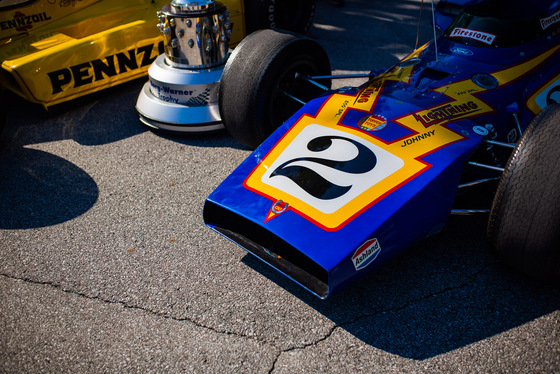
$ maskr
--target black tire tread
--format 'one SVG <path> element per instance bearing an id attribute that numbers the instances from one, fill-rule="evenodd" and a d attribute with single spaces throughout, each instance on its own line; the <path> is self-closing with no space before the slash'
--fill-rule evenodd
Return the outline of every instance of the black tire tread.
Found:
<path id="1" fill-rule="evenodd" d="M 488 239 L 495 254 L 505 263 L 514 269 L 540 280 L 556 282 L 560 279 L 560 196 L 558 186 L 560 186 L 560 148 L 555 143 L 560 137 L 560 105 L 556 104 L 545 108 L 532 122 L 519 141 L 510 158 L 500 181 L 492 207 L 488 225 Z"/>
<path id="2" fill-rule="evenodd" d="M 321 67 L 322 74 L 330 74 L 330 64 L 325 51 L 317 42 L 301 35 L 284 31 L 266 29 L 255 32 L 248 36 L 237 46 L 227 62 L 222 75 L 218 93 L 220 114 L 225 127 L 232 136 L 242 143 L 253 149 L 257 147 L 274 129 L 267 119 L 267 114 L 270 98 L 270 89 L 269 85 L 282 70 L 292 55 L 298 51 L 304 51 L 309 57 L 324 62 Z"/>

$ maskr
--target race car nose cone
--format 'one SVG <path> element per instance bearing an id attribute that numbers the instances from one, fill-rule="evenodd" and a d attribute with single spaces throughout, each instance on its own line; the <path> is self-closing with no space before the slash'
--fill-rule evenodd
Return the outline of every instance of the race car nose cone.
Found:
<path id="1" fill-rule="evenodd" d="M 165 53 L 158 57 L 148 70 L 149 80 L 144 86 L 139 95 L 136 106 L 141 122 L 152 128 L 177 132 L 203 132 L 217 130 L 223 128 L 219 114 L 217 92 L 219 81 L 229 52 L 228 43 L 231 33 L 229 13 L 223 4 L 210 0 L 174 0 L 169 4 L 165 5 L 158 14 L 158 28 L 163 34 Z"/>

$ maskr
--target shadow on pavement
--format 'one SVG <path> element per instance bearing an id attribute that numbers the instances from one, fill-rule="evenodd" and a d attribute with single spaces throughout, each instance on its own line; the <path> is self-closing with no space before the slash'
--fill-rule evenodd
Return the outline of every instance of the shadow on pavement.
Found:
<path id="1" fill-rule="evenodd" d="M 138 120 L 134 104 L 145 78 L 111 89 L 51 108 L 47 111 L 40 106 L 11 96 L 6 104 L 7 109 L 6 124 L 1 135 L 0 156 L 0 229 L 23 229 L 44 227 L 61 223 L 77 217 L 89 210 L 97 201 L 99 193 L 96 182 L 82 169 L 65 159 L 47 152 L 31 149 L 29 145 L 67 140 L 72 140 L 83 146 L 96 146 L 116 142 L 148 131 Z M 169 140 L 199 147 L 222 147 L 243 148 L 240 144 L 223 131 L 218 133 L 184 137 L 178 136 L 166 136 Z"/>
<path id="2" fill-rule="evenodd" d="M 66 140 L 72 140 L 81 145 L 92 146 L 111 143 L 147 131 L 140 126 L 135 114 L 134 103 L 141 81 L 136 81 L 105 91 L 101 94 L 93 94 L 83 98 L 45 110 L 40 106 L 12 96 L 8 98 L 6 124 L 1 135 L 0 162 L 0 229 L 25 229 L 49 226 L 68 221 L 81 215 L 90 209 L 98 199 L 99 192 L 96 182 L 82 169 L 65 159 L 47 152 L 31 149 L 28 145 Z"/>
<path id="3" fill-rule="evenodd" d="M 6 148 L 71 139 L 82 145 L 91 146 L 107 144 L 131 137 L 146 131 L 141 125 L 136 113 L 134 103 L 144 79 L 130 82 L 65 103 L 54 106 L 46 110 L 40 105 L 27 102 L 22 99 L 13 96 L 9 97 L 9 107 L 6 118 L 6 127 L 2 136 L 2 151 Z"/>
<path id="4" fill-rule="evenodd" d="M 326 50 L 331 60 L 333 70 L 354 71 L 368 71 L 379 68 L 388 68 L 413 51 L 416 43 L 417 33 L 419 46 L 432 38 L 432 29 L 430 25 L 430 1 L 403 0 L 395 1 L 369 0 L 347 0 L 344 8 L 329 7 L 328 2 L 319 0 L 314 24 L 310 31 L 308 36 L 318 41 Z M 422 11 L 419 10 L 422 3 Z"/>
<path id="5" fill-rule="evenodd" d="M 535 283 L 511 273 L 499 265 L 484 251 L 486 218 L 482 217 L 452 217 L 443 232 L 423 241 L 361 280 L 326 300 L 320 300 L 250 255 L 244 256 L 244 263 L 301 299 L 331 320 L 339 327 L 371 346 L 402 357 L 418 360 L 431 358 L 483 340 L 494 335 L 500 334 L 560 309 L 560 295 L 557 289 Z"/>
<path id="6" fill-rule="evenodd" d="M 62 158 L 42 151 L 24 148 L 18 148 L 16 152 L 3 153 L 0 163 L 0 219 L 0 229 L 25 229 L 49 226 L 67 221 L 81 215 L 94 205 L 98 197 L 98 189 L 94 180 L 82 169 Z"/>

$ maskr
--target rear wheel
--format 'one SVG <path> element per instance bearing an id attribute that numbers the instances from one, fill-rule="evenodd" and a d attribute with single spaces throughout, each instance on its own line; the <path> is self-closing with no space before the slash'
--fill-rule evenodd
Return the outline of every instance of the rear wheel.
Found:
<path id="1" fill-rule="evenodd" d="M 509 160 L 500 182 L 492 207 L 488 227 L 488 237 L 494 253 L 506 264 L 512 268 L 534 278 L 549 282 L 560 282 L 560 194 L 558 189 L 560 185 L 560 167 L 557 162 L 560 158 L 560 147 L 554 146 L 554 139 L 560 139 L 560 104 L 554 104 L 549 106 L 538 115 L 523 134 Z"/>
<path id="2" fill-rule="evenodd" d="M 245 0 L 245 14 L 246 32 L 247 34 L 260 29 L 275 28 L 287 30 L 299 33 L 306 33 L 311 26 L 315 10 L 315 0 Z"/>
<path id="3" fill-rule="evenodd" d="M 291 95 L 305 102 L 325 92 L 303 78 L 308 76 L 331 75 L 330 62 L 324 49 L 316 42 L 306 37 L 288 32 L 269 30 L 260 30 L 248 36 L 237 46 L 226 64 L 221 78 L 219 90 L 219 109 L 224 126 L 233 137 L 253 150 L 303 105 L 285 94 Z M 323 82 L 329 88 L 330 82 Z"/>

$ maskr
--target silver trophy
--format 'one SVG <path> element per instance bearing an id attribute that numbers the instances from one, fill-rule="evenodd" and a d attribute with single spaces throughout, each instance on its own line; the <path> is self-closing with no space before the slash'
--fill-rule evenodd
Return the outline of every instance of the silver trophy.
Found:
<path id="1" fill-rule="evenodd" d="M 217 130 L 223 128 L 219 114 L 217 92 L 224 65 L 228 57 L 228 43 L 231 33 L 229 14 L 225 6 L 215 0 L 174 0 L 165 6 L 158 13 L 158 29 L 163 33 L 165 53 L 157 58 L 148 70 L 149 80 L 143 87 L 137 100 L 136 107 L 140 120 L 148 126 L 157 129 L 178 132 L 201 132 Z"/>

